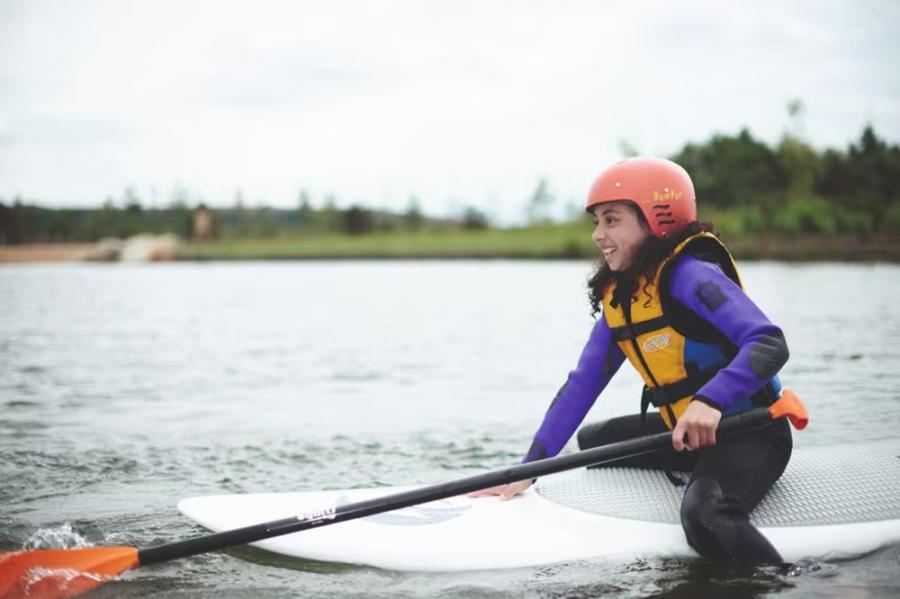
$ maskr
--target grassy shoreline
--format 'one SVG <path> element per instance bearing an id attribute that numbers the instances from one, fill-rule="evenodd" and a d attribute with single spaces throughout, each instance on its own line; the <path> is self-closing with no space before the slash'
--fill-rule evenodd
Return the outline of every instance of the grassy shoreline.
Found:
<path id="1" fill-rule="evenodd" d="M 446 231 L 379 233 L 358 236 L 324 235 L 253 239 L 227 239 L 204 243 L 192 243 L 181 246 L 176 257 L 180 260 L 293 260 L 314 259 L 329 260 L 352 259 L 588 259 L 596 256 L 596 249 L 589 239 L 589 230 L 580 225 L 549 225 L 542 228 L 474 231 L 450 230 Z M 882 237 L 863 239 L 849 235 L 766 236 L 724 237 L 724 241 L 738 259 L 761 260 L 835 261 L 879 261 L 900 262 L 900 237 Z"/>
<path id="2" fill-rule="evenodd" d="M 591 259 L 597 255 L 589 236 L 589 229 L 581 225 L 548 225 L 524 229 L 499 229 L 474 231 L 454 230 L 378 233 L 354 236 L 337 234 L 299 235 L 250 239 L 223 239 L 202 243 L 182 243 L 174 259 L 185 261 L 240 260 L 384 260 L 523 259 L 536 260 Z M 736 257 L 743 260 L 826 261 L 876 261 L 900 263 L 900 236 L 882 236 L 865 239 L 850 235 L 739 236 L 727 235 L 722 238 Z M 87 253 L 91 244 L 23 244 L 19 245 L 0 245 L 0 262 L 54 262 L 78 259 Z"/>

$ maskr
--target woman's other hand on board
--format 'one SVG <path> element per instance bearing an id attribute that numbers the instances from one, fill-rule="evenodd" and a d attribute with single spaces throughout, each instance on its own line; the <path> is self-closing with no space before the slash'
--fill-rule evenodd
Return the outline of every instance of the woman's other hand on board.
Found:
<path id="1" fill-rule="evenodd" d="M 500 485 L 481 490 L 468 494 L 468 497 L 499 496 L 500 501 L 506 501 L 523 492 L 533 485 L 533 481 L 528 480 L 502 485 Z"/>

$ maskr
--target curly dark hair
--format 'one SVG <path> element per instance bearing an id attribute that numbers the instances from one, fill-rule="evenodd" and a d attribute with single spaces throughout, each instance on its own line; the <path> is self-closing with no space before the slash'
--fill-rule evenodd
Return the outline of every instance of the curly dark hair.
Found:
<path id="1" fill-rule="evenodd" d="M 611 271 L 601 257 L 597 259 L 595 269 L 588 282 L 588 295 L 593 317 L 601 312 L 603 294 L 610 283 L 616 282 L 614 294 L 618 302 L 628 301 L 637 289 L 638 281 L 643 276 L 646 281 L 642 289 L 649 302 L 653 298 L 648 289 L 661 262 L 681 243 L 688 238 L 701 232 L 715 233 L 712 223 L 693 221 L 667 239 L 649 235 L 637 249 L 631 264 L 625 271 Z M 635 206 L 629 206 L 637 215 L 643 227 L 650 230 L 643 215 Z"/>

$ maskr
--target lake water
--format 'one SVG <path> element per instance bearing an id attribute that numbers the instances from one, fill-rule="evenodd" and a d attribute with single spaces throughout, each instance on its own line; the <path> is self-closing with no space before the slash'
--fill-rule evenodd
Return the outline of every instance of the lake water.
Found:
<path id="1" fill-rule="evenodd" d="M 150 546 L 201 533 L 174 508 L 182 497 L 218 493 L 290 491 L 431 483 L 518 462 L 549 403 L 576 360 L 592 324 L 583 287 L 591 266 L 582 262 L 351 262 L 0 265 L 0 550 L 77 544 Z M 370 568 L 285 560 L 248 547 L 185 559 L 133 572 L 95 592 L 95 596 L 249 597 L 340 596 L 609 597 L 758 595 L 890 596 L 900 594 L 900 548 L 893 547 L 854 561 L 805 565 L 797 576 L 678 560 L 616 564 L 582 562 L 542 568 L 450 574 L 397 573 Z M 741 270 L 750 295 L 785 332 L 793 355 L 781 377 L 808 404 L 812 425 L 794 438 L 798 447 L 898 437 L 900 421 L 900 267 L 889 265 L 748 263 Z M 629 367 L 621 370 L 587 418 L 595 420 L 638 410 L 639 381 Z"/>

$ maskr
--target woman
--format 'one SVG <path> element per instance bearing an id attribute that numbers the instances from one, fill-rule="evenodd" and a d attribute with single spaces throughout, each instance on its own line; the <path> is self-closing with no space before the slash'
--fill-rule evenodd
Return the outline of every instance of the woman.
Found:
<path id="1" fill-rule="evenodd" d="M 789 358 L 783 334 L 744 293 L 733 259 L 708 226 L 697 222 L 694 188 L 687 171 L 671 161 L 650 156 L 623 160 L 604 171 L 593 184 L 585 207 L 596 222 L 592 238 L 604 258 L 589 284 L 593 313 L 602 312 L 575 368 L 550 405 L 524 462 L 555 456 L 573 434 L 596 399 L 626 358 L 645 381 L 640 414 L 617 418 L 581 429 L 577 438 L 582 449 L 672 429 L 672 450 L 622 461 L 616 465 L 691 472 L 681 507 L 681 520 L 689 544 L 703 556 L 752 564 L 778 564 L 783 561 L 775 548 L 749 523 L 748 515 L 783 472 L 791 456 L 792 442 L 789 426 L 783 418 L 764 429 L 716 442 L 716 428 L 722 416 L 769 404 L 781 394 L 777 373 Z M 481 491 L 473 495 L 498 495 L 504 501 L 527 489 L 534 481 L 524 481 Z M 650 403 L 659 411 L 646 414 Z"/>

